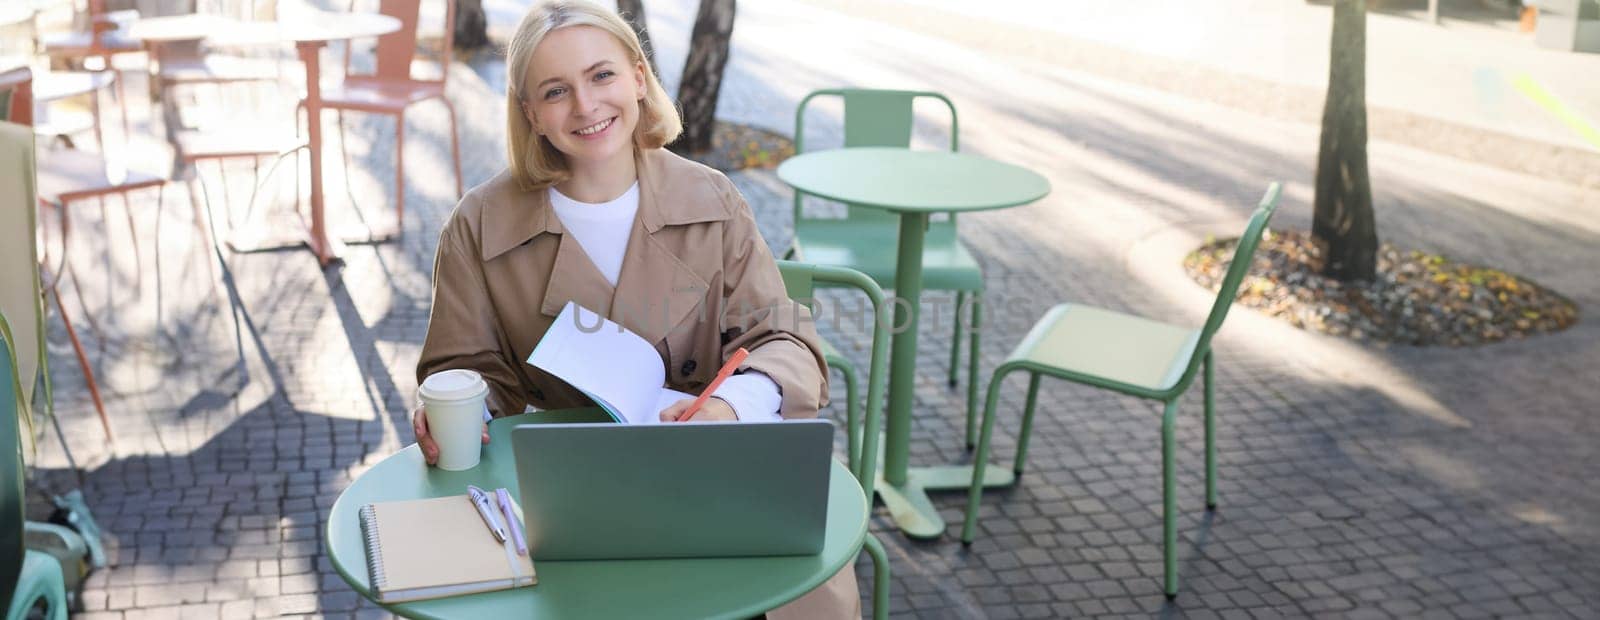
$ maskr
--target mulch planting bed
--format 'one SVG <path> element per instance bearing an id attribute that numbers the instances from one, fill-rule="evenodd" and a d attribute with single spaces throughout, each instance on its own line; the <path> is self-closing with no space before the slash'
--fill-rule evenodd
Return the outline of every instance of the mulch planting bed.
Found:
<path id="1" fill-rule="evenodd" d="M 1375 282 L 1342 283 L 1320 275 L 1324 252 L 1307 231 L 1266 231 L 1248 275 L 1240 286 L 1237 302 L 1302 328 L 1382 344 L 1469 346 L 1563 330 L 1578 321 L 1578 306 L 1562 296 L 1525 279 L 1497 270 L 1457 262 L 1448 258 L 1417 251 L 1404 251 L 1385 243 L 1380 246 Z M 1210 241 L 1186 257 L 1183 268 L 1196 281 L 1214 292 L 1219 287 L 1237 244 L 1237 239 Z"/>

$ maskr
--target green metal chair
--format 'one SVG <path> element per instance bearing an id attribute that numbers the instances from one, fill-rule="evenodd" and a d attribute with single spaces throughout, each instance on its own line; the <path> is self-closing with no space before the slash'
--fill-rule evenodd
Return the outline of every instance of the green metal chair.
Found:
<path id="1" fill-rule="evenodd" d="M 785 257 L 822 265 L 843 266 L 866 274 L 885 289 L 895 289 L 899 217 L 885 210 L 846 202 L 844 218 L 807 217 L 802 206 L 804 192 L 794 191 L 794 241 Z M 981 294 L 984 286 L 981 268 L 971 252 L 957 237 L 955 214 L 947 214 L 944 219 L 930 222 L 925 241 L 923 282 L 925 290 L 956 291 L 957 297 L 948 381 L 953 388 L 957 382 L 963 326 L 961 310 L 971 306 L 971 324 L 967 410 L 967 445 L 971 447 L 976 407 Z M 914 116 L 913 105 L 917 98 L 937 99 L 949 109 L 951 122 L 949 150 L 958 150 L 958 117 L 952 101 L 937 92 L 857 89 L 822 89 L 808 94 L 797 107 L 794 139 L 796 152 L 804 152 L 804 123 L 807 106 L 816 96 L 840 96 L 844 105 L 844 147 L 909 147 Z M 846 367 L 847 384 L 853 369 Z"/>
<path id="2" fill-rule="evenodd" d="M 863 423 L 853 391 L 853 379 L 847 372 L 847 420 L 845 425 L 848 445 L 847 464 L 862 486 L 870 508 L 874 495 L 877 459 L 870 456 L 877 454 L 880 434 L 880 422 L 887 379 L 887 358 L 889 342 L 890 308 L 886 303 L 883 290 L 865 274 L 849 269 L 782 260 L 777 263 L 790 298 L 811 305 L 816 301 L 813 296 L 817 286 L 856 288 L 867 295 L 872 305 L 873 334 L 869 364 L 866 410 Z M 863 544 L 874 564 L 873 618 L 880 620 L 888 617 L 890 568 L 887 556 L 880 542 L 869 532 Z M 847 360 L 827 342 L 823 341 L 825 361 L 831 366 Z"/>
<path id="3" fill-rule="evenodd" d="M 0 314 L 0 458 L 5 459 L 4 480 L 0 480 L 0 601 L 10 601 L 5 610 L 5 620 L 44 618 L 64 620 L 67 616 L 66 587 L 61 563 L 52 555 L 27 549 L 24 545 L 25 520 L 22 445 L 19 427 L 21 420 L 21 385 L 12 351 L 12 335 L 4 317 Z"/>
<path id="4" fill-rule="evenodd" d="M 1046 375 L 1163 403 L 1162 442 L 1164 591 L 1169 599 L 1177 595 L 1174 453 L 1174 428 L 1178 402 L 1204 364 L 1204 408 L 1206 509 L 1216 508 L 1212 354 L 1210 341 L 1223 322 L 1281 194 L 1280 184 L 1273 183 L 1267 190 L 1240 241 L 1205 324 L 1198 329 L 1167 324 L 1135 316 L 1076 304 L 1060 304 L 1046 313 L 995 371 L 989 384 L 962 535 L 965 546 L 974 540 L 983 474 L 987 461 L 1000 386 L 1010 372 L 1027 372 L 1029 383 L 1013 469 L 1019 479 L 1022 473 L 1041 376 Z"/>

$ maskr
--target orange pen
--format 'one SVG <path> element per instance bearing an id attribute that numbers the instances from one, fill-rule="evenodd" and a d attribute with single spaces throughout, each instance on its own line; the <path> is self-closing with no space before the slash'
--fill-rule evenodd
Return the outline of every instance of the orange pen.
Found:
<path id="1" fill-rule="evenodd" d="M 748 351 L 741 347 L 735 351 L 710 383 L 696 399 L 675 421 L 680 422 L 687 421 L 702 407 L 724 380 L 731 376 L 748 355 Z"/>

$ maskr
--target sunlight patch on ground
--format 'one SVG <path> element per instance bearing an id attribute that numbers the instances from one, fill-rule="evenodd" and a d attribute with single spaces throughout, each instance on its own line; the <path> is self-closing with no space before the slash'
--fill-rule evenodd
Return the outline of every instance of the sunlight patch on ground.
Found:
<path id="1" fill-rule="evenodd" d="M 1430 479 L 1458 490 L 1474 490 L 1483 488 L 1483 481 L 1473 470 L 1471 464 L 1448 455 L 1432 446 L 1414 442 L 1399 446 L 1400 453 L 1418 470 Z"/>
<path id="2" fill-rule="evenodd" d="M 1243 308 L 1232 308 L 1218 336 L 1227 345 L 1248 348 L 1254 357 L 1284 361 L 1284 371 L 1298 372 L 1308 379 L 1325 382 L 1331 381 L 1348 388 L 1364 388 L 1379 392 L 1394 402 L 1401 411 L 1424 417 L 1447 427 L 1470 428 L 1473 423 L 1453 412 L 1403 371 L 1390 364 L 1380 350 L 1370 350 L 1367 346 L 1301 330 L 1266 315 Z M 1200 325 L 1215 295 L 1187 280 L 1180 266 L 1184 253 L 1204 242 L 1204 231 L 1214 231 L 1218 234 L 1244 229 L 1242 217 L 1238 223 L 1188 224 L 1159 231 L 1137 242 L 1128 254 L 1127 267 L 1132 276 L 1145 282 L 1147 290 L 1161 292 L 1165 298 L 1156 305 L 1186 309 L 1184 316 L 1189 324 Z M 1294 356 L 1286 356 L 1285 351 L 1294 351 Z"/>

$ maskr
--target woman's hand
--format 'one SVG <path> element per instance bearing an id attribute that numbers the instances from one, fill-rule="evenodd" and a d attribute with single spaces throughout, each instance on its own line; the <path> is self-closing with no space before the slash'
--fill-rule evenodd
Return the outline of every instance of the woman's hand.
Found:
<path id="1" fill-rule="evenodd" d="M 690 420 L 697 421 L 738 421 L 735 411 L 726 401 L 716 397 L 710 397 L 705 403 L 694 415 Z M 681 413 L 694 403 L 694 399 L 683 399 L 675 403 L 660 413 L 660 422 L 675 422 Z"/>
<path id="2" fill-rule="evenodd" d="M 439 457 L 439 448 L 437 442 L 430 436 L 424 406 L 419 403 L 413 411 L 413 429 L 418 445 L 422 452 L 426 463 L 431 466 L 436 465 Z M 486 422 L 483 427 L 481 439 L 483 444 L 488 444 L 490 440 Z"/>

